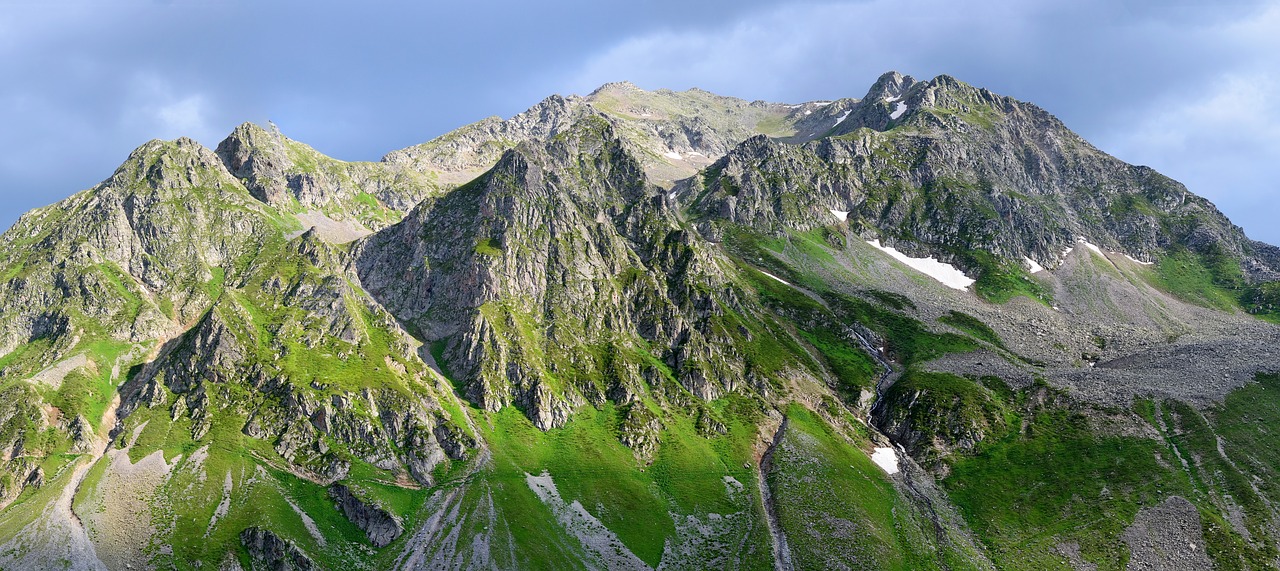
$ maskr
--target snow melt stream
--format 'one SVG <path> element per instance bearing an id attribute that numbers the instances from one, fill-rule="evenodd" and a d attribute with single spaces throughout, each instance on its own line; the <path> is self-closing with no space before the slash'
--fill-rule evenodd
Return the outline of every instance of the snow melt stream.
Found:
<path id="1" fill-rule="evenodd" d="M 891 247 L 881 245 L 878 239 L 866 242 L 908 266 L 929 276 L 949 287 L 959 290 L 964 290 L 975 282 L 956 267 L 931 257 L 927 258 L 914 258 L 906 255 Z"/>

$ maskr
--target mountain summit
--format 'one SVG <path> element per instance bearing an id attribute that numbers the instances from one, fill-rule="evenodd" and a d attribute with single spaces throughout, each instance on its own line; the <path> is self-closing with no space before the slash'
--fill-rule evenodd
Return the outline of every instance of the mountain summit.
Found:
<path id="1" fill-rule="evenodd" d="M 784 105 L 610 83 L 585 96 L 552 96 L 511 119 L 488 118 L 366 164 L 335 160 L 268 127 L 245 123 L 212 150 L 186 139 L 146 142 L 102 184 L 27 214 L 0 241 L 0 568 L 438 569 L 443 568 L 885 569 L 1274 568 L 1277 558 L 1279 441 L 1280 249 L 1251 240 L 1207 201 L 1151 169 L 1127 164 L 1090 145 L 1044 109 L 942 76 L 924 82 L 890 71 L 862 97 Z"/>

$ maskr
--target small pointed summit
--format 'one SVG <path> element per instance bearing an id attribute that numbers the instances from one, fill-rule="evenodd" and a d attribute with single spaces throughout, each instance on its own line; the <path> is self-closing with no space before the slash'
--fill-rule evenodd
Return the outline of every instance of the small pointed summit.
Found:
<path id="1" fill-rule="evenodd" d="M 234 146 L 260 146 L 268 144 L 277 138 L 279 131 L 274 124 L 269 122 L 270 130 L 252 122 L 244 122 L 237 126 L 216 148 L 219 153 L 223 152 L 226 148 Z"/>
<path id="2" fill-rule="evenodd" d="M 915 84 L 916 80 L 910 76 L 904 76 L 896 71 L 890 71 L 881 75 L 869 90 L 863 100 L 868 101 L 875 101 L 901 98 L 903 94 Z"/>
<path id="3" fill-rule="evenodd" d="M 590 95 L 597 95 L 602 93 L 615 92 L 644 91 L 642 89 L 629 81 L 619 81 L 617 82 L 609 82 L 602 85 L 590 93 Z"/>
<path id="4" fill-rule="evenodd" d="M 285 138 L 278 126 L 272 121 L 268 120 L 269 131 L 276 141 L 283 142 Z"/>
<path id="5" fill-rule="evenodd" d="M 245 122 L 235 128 L 217 147 L 215 152 L 232 175 L 243 181 L 246 187 L 255 198 L 269 204 L 276 204 L 283 198 L 285 172 L 293 163 L 288 157 L 278 130 L 273 123 L 269 123 L 271 131 L 251 122 Z"/>

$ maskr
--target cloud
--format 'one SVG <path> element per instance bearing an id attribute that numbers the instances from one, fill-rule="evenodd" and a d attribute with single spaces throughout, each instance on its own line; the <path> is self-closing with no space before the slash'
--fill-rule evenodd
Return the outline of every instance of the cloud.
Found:
<path id="1" fill-rule="evenodd" d="M 1153 105 L 1136 119 L 1134 128 L 1117 128 L 1105 138 L 1104 145 L 1117 156 L 1131 162 L 1150 165 L 1184 183 L 1193 191 L 1212 200 L 1235 222 L 1245 228 L 1253 238 L 1280 244 L 1280 232 L 1274 222 L 1280 214 L 1276 199 L 1280 196 L 1280 187 L 1267 165 L 1280 164 L 1280 79 L 1261 71 L 1249 73 L 1228 73 L 1203 86 L 1202 90 L 1185 99 L 1173 98 Z"/>
<path id="2" fill-rule="evenodd" d="M 127 104 L 121 114 L 119 124 L 140 131 L 154 133 L 155 138 L 171 139 L 186 136 L 199 140 L 207 144 L 216 144 L 218 136 L 226 134 L 214 132 L 208 121 L 209 109 L 207 97 L 201 93 L 178 93 L 173 81 L 152 73 L 140 73 L 129 83 L 133 86 L 129 91 Z"/>
<path id="3" fill-rule="evenodd" d="M 1280 2 L 1270 2 L 1236 19 L 1205 25 L 1200 32 L 1211 44 L 1226 46 L 1229 56 L 1217 61 L 1216 73 L 1195 78 L 1143 102 L 1124 123 L 1117 121 L 1096 136 L 1100 146 L 1127 161 L 1150 165 L 1187 185 L 1189 189 L 1215 202 L 1228 217 L 1243 227 L 1252 238 L 1280 244 L 1280 228 L 1273 222 L 1280 217 L 1280 187 L 1269 166 L 1280 163 L 1280 34 Z"/>
<path id="4" fill-rule="evenodd" d="M 167 105 L 162 106 L 155 110 L 156 116 L 163 125 L 164 130 L 179 133 L 200 133 L 208 130 L 203 116 L 204 98 L 200 95 L 192 95 Z"/>
<path id="5" fill-rule="evenodd" d="M 872 2 L 785 6 L 761 10 L 716 27 L 681 31 L 660 30 L 628 38 L 587 60 L 568 82 L 576 91 L 586 91 L 607 81 L 626 79 L 648 87 L 685 88 L 697 86 L 717 92 L 753 98 L 790 99 L 822 84 L 826 91 L 857 86 L 860 91 L 869 86 L 868 78 L 904 62 L 893 54 L 893 46 L 878 34 L 858 32 L 871 21 L 886 24 L 898 10 L 909 10 L 914 2 L 894 2 L 878 0 Z M 860 95 L 862 91 L 842 95 Z"/>
<path id="6" fill-rule="evenodd" d="M 1205 86 L 1203 91 L 1188 99 L 1177 99 L 1152 106 L 1150 111 L 1140 118 L 1136 127 L 1126 131 L 1116 145 L 1123 152 L 1138 156 L 1157 157 L 1161 155 L 1194 151 L 1213 151 L 1235 156 L 1265 155 L 1280 152 L 1280 85 L 1275 78 L 1265 73 L 1238 74 L 1230 73 Z"/>

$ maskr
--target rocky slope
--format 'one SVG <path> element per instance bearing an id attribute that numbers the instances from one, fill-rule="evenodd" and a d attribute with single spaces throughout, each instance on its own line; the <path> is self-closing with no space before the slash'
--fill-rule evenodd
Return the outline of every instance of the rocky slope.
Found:
<path id="1" fill-rule="evenodd" d="M 1249 240 L 1206 201 L 1150 169 L 1124 164 L 1088 144 L 1043 110 L 945 77 L 922 82 L 890 72 L 859 99 L 786 105 L 610 84 L 585 97 L 552 97 L 510 120 L 487 119 L 372 163 L 337 162 L 270 129 L 242 124 L 213 151 L 188 140 L 146 143 L 101 185 L 21 218 L 0 246 L 0 568 L 143 568 L 662 568 L 1111 569 L 1210 564 L 1233 569 L 1275 567 L 1279 461 L 1269 426 L 1280 420 L 1277 403 L 1276 248 Z"/>
<path id="2" fill-rule="evenodd" d="M 662 191 L 646 182 L 640 167 L 607 120 L 589 116 L 543 144 L 523 144 L 508 152 L 490 172 L 442 198 L 424 202 L 400 224 L 361 243 L 359 257 L 361 283 L 421 339 L 437 348 L 441 364 L 465 385 L 465 396 L 490 411 L 514 403 L 526 411 L 540 428 L 562 427 L 573 410 L 586 403 L 632 402 L 654 389 L 665 392 L 655 360 L 670 367 L 682 388 L 708 401 L 741 387 L 766 388 L 766 379 L 742 367 L 733 338 L 722 332 L 727 320 L 755 319 L 730 283 L 728 264 L 682 227 Z"/>
<path id="3" fill-rule="evenodd" d="M 282 211 L 297 214 L 304 223 L 318 224 L 322 230 L 329 226 L 344 227 L 357 236 L 339 237 L 331 241 L 347 241 L 392 222 L 424 197 L 441 190 L 435 173 L 410 170 L 394 164 L 348 162 L 338 161 L 321 154 L 305 144 L 285 138 L 273 124 L 269 131 L 249 122 L 236 127 L 233 133 L 218 145 L 216 152 L 231 174 L 239 179 L 255 198 Z M 337 223 L 324 224 L 327 219 Z"/>
<path id="4" fill-rule="evenodd" d="M 440 173 L 441 180 L 465 183 L 495 164 L 504 152 L 522 142 L 548 139 L 588 116 L 600 116 L 613 125 L 616 134 L 641 164 L 652 183 L 667 187 L 676 180 L 690 176 L 749 137 L 760 134 L 804 141 L 827 132 L 825 127 L 853 104 L 851 100 L 790 105 L 745 101 L 696 89 L 683 92 L 646 91 L 626 82 L 607 84 L 586 96 L 553 96 L 508 120 L 492 117 L 459 129 L 426 143 L 387 154 L 384 163 L 411 165 L 414 170 Z"/>
<path id="5" fill-rule="evenodd" d="M 1045 267 L 1056 267 L 1079 240 L 1147 262 L 1178 246 L 1203 254 L 1230 256 L 1255 279 L 1275 279 L 1269 248 L 1257 246 L 1207 201 L 1147 167 L 1128 165 L 1094 148 L 1041 108 L 960 83 L 946 75 L 923 83 L 888 73 L 872 88 L 831 136 L 800 145 L 783 144 L 765 137 L 755 137 L 709 167 L 706 176 L 687 179 L 680 192 L 692 200 L 691 209 L 711 220 L 727 220 L 768 233 L 828 226 L 838 217 L 847 217 L 855 232 L 912 254 L 935 254 L 979 275 L 994 270 L 987 254 L 1006 260 L 1030 259 Z"/>

